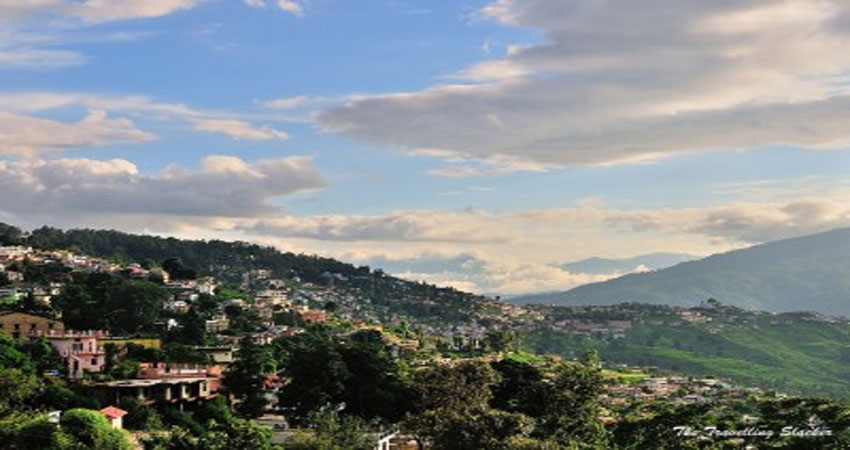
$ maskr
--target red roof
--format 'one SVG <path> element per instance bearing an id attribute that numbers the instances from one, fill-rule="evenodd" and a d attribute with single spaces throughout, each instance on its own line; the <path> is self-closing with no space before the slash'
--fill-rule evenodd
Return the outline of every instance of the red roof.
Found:
<path id="1" fill-rule="evenodd" d="M 102 409 L 101 408 L 100 413 L 110 419 L 114 419 L 122 417 L 129 413 L 117 407 L 109 406 Z"/>

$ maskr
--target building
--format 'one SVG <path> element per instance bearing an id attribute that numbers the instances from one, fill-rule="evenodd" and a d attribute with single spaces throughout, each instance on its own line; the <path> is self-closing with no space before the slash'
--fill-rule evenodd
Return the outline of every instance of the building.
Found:
<path id="1" fill-rule="evenodd" d="M 202 377 L 217 378 L 221 376 L 221 368 L 218 366 L 210 366 L 194 364 L 170 363 L 156 362 L 154 363 L 141 363 L 136 378 L 143 379 L 185 378 L 190 377 Z"/>
<path id="2" fill-rule="evenodd" d="M 192 348 L 209 356 L 216 365 L 226 366 L 230 364 L 234 361 L 234 348 L 230 346 L 193 346 Z"/>
<path id="3" fill-rule="evenodd" d="M 105 353 L 98 344 L 98 339 L 105 336 L 105 332 L 97 331 L 88 331 L 82 332 L 69 330 L 61 332 L 50 332 L 41 334 L 67 362 L 69 377 L 76 379 L 82 378 L 86 372 L 101 372 L 106 364 Z"/>
<path id="4" fill-rule="evenodd" d="M 300 312 L 300 316 L 303 321 L 308 324 L 313 323 L 317 323 L 324 322 L 327 318 L 326 312 L 319 310 L 306 310 Z"/>
<path id="5" fill-rule="evenodd" d="M 100 412 L 107 420 L 114 429 L 123 429 L 122 417 L 128 414 L 128 412 L 116 407 L 110 406 L 100 410 Z"/>
<path id="6" fill-rule="evenodd" d="M 120 404 L 121 399 L 129 397 L 135 398 L 145 405 L 160 404 L 175 404 L 182 408 L 185 404 L 201 402 L 217 397 L 220 384 L 218 378 L 194 377 L 178 378 L 140 379 L 125 380 L 97 383 L 89 386 L 89 394 L 107 404 Z"/>
<path id="7" fill-rule="evenodd" d="M 219 316 L 205 321 L 205 330 L 209 333 L 219 333 L 227 330 L 230 326 L 229 319 L 225 316 Z"/>
<path id="8" fill-rule="evenodd" d="M 51 318 L 18 312 L 6 312 L 0 314 L 0 332 L 4 333 L 11 336 L 15 339 L 28 338 L 32 338 L 50 333 L 62 333 L 65 328 L 62 322 Z"/>

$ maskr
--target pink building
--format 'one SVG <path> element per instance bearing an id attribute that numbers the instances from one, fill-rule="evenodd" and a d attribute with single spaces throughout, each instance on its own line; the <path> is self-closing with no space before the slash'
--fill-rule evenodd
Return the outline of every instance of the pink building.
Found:
<path id="1" fill-rule="evenodd" d="M 98 350 L 97 338 L 106 335 L 100 331 L 75 331 L 67 330 L 62 332 L 50 332 L 42 334 L 67 362 L 69 377 L 75 379 L 82 378 L 85 372 L 99 372 L 103 370 L 106 360 L 104 352 Z"/>

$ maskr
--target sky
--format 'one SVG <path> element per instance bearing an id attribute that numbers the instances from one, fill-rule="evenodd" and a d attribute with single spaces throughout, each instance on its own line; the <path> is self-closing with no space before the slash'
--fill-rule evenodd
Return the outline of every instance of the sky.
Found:
<path id="1" fill-rule="evenodd" d="M 361 0 L 0 0 L 0 220 L 30 229 L 42 226 L 107 228 L 185 238 L 244 240 L 381 268 L 398 275 L 480 293 L 507 295 L 564 289 L 618 275 L 568 272 L 562 263 L 593 257 L 623 258 L 653 252 L 709 254 L 850 225 L 850 4 L 841 0 Z"/>

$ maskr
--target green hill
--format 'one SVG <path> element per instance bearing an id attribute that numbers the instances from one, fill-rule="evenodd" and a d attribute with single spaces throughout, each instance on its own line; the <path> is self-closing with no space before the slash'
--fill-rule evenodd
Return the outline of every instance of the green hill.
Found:
<path id="1" fill-rule="evenodd" d="M 659 271 L 628 275 L 604 282 L 584 285 L 565 292 L 518 297 L 511 300 L 516 303 L 536 303 L 566 305 L 610 305 L 627 302 L 691 306 L 711 297 L 742 308 L 775 312 L 810 310 L 826 314 L 850 316 L 850 229 L 841 229 L 818 234 L 772 242 L 695 261 L 682 263 Z"/>
<path id="2" fill-rule="evenodd" d="M 713 376 L 731 379 L 737 383 L 775 389 L 789 393 L 850 398 L 850 322 L 804 313 L 769 314 L 724 308 L 725 312 L 701 310 L 713 320 L 703 323 L 691 323 L 683 320 L 673 311 L 638 305 L 613 308 L 635 317 L 635 309 L 644 309 L 650 312 L 633 320 L 633 327 L 618 338 L 591 333 L 585 335 L 573 334 L 542 327 L 525 334 L 523 343 L 527 350 L 576 357 L 588 349 L 596 349 L 605 361 L 641 366 L 654 366 L 664 370 L 696 376 Z"/>
<path id="3" fill-rule="evenodd" d="M 27 237 L 13 226 L 0 224 L 0 242 L 8 244 L 21 243 L 44 249 L 68 249 L 83 254 L 142 264 L 158 264 L 165 260 L 175 258 L 181 261 L 183 265 L 199 275 L 210 275 L 230 283 L 241 283 L 245 274 L 260 270 L 268 271 L 271 278 L 290 279 L 297 278 L 302 282 L 326 285 L 332 282 L 335 287 L 350 290 L 359 298 L 368 299 L 370 304 L 387 312 L 426 321 L 445 323 L 466 322 L 479 311 L 493 308 L 493 301 L 484 297 L 449 288 L 401 279 L 385 274 L 382 270 L 359 266 L 320 256 L 279 251 L 275 248 L 243 242 L 229 242 L 218 240 L 190 240 L 144 235 L 137 235 L 111 230 L 73 229 L 65 231 L 47 226 L 34 230 Z"/>

